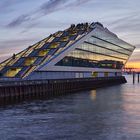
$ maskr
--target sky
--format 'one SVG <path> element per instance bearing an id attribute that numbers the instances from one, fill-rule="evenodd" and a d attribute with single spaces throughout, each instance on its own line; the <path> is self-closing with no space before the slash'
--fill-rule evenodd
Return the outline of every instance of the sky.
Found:
<path id="1" fill-rule="evenodd" d="M 140 68 L 140 7 L 140 0 L 0 0 L 0 61 L 2 61 L 10 56 L 14 53 L 16 53 L 41 40 L 51 34 L 59 30 L 62 30 L 69 27 L 73 23 L 75 24 L 84 22 L 88 22 L 92 23 L 97 21 L 100 22 L 111 31 L 118 35 L 118 37 L 135 46 L 136 48 L 129 60 L 127 64 L 127 67 Z"/>

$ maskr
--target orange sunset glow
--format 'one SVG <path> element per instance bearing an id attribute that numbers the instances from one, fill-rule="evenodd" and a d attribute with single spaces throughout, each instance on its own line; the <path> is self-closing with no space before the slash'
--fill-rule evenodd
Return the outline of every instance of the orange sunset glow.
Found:
<path id="1" fill-rule="evenodd" d="M 140 62 L 133 62 L 129 61 L 131 62 L 127 62 L 126 67 L 129 68 L 133 68 L 140 69 Z"/>
<path id="2" fill-rule="evenodd" d="M 133 71 L 140 72 L 140 62 L 131 61 L 133 62 L 130 61 L 129 60 L 125 66 L 125 68 L 128 68 L 129 70 L 129 68 L 133 70 Z"/>

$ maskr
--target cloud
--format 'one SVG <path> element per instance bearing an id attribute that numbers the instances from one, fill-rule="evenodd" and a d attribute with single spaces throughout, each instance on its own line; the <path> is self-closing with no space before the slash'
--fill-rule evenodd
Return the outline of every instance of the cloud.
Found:
<path id="1" fill-rule="evenodd" d="M 44 14 L 45 15 L 46 15 L 55 11 L 60 10 L 67 1 L 65 0 L 50 0 L 50 1 L 45 3 L 41 5 L 39 9 L 38 8 L 37 12 L 40 12 Z"/>
<path id="2" fill-rule="evenodd" d="M 10 6 L 14 3 L 12 0 L 11 1 L 7 0 L 3 1 L 0 3 L 0 10 L 2 10 Z"/>
<path id="3" fill-rule="evenodd" d="M 75 6 L 83 5 L 83 4 L 88 2 L 92 0 L 78 0 L 75 2 Z"/>
<path id="4" fill-rule="evenodd" d="M 25 23 L 36 20 L 42 17 L 57 11 L 62 10 L 66 8 L 72 7 L 76 7 L 88 2 L 92 0 L 50 0 L 44 3 L 38 8 L 34 11 L 30 12 L 32 13 L 26 13 L 28 14 L 21 15 L 9 23 L 6 27 L 13 28 L 13 27 L 17 27 L 23 24 L 24 23 Z"/>
<path id="5" fill-rule="evenodd" d="M 140 44 L 135 44 L 136 48 L 140 49 Z"/>
<path id="6" fill-rule="evenodd" d="M 28 47 L 30 45 L 34 43 L 39 39 L 37 38 L 25 38 L 23 39 L 13 39 L 9 40 L 11 39 L 4 41 L 0 41 L 0 61 L 4 60 L 5 59 L 12 55 L 13 53 L 17 53 Z"/>
<path id="7" fill-rule="evenodd" d="M 24 23 L 35 20 L 41 17 L 41 16 L 49 14 L 60 9 L 61 6 L 59 6 L 63 4 L 67 1 L 65 0 L 50 0 L 46 2 L 41 5 L 37 10 L 33 11 L 32 12 L 27 14 L 21 15 L 9 23 L 9 24 L 6 26 L 11 28 L 19 26 Z"/>
<path id="8" fill-rule="evenodd" d="M 16 51 L 20 50 L 29 45 L 37 40 L 37 38 L 24 38 L 22 39 L 11 39 L 3 41 L 0 41 L 0 54 L 7 52 L 9 52 L 9 49 L 7 48 L 10 48 L 10 53 L 12 49 L 12 51 Z"/>
<path id="9" fill-rule="evenodd" d="M 135 11 L 134 13 L 131 13 L 127 15 L 120 17 L 116 19 L 111 22 L 110 21 L 110 25 L 114 26 L 119 24 L 123 22 L 125 22 L 129 20 L 133 20 L 136 15 Z"/>
<path id="10" fill-rule="evenodd" d="M 112 22 L 110 22 L 110 25 L 115 32 L 119 32 L 117 31 L 121 32 L 125 32 L 129 31 L 130 33 L 130 31 L 135 32 L 137 32 L 140 28 L 139 24 L 140 26 L 140 21 L 138 20 L 140 17 L 137 13 L 136 15 L 136 12 L 132 12 L 132 13 L 125 16 L 117 19 Z"/>
<path id="11" fill-rule="evenodd" d="M 0 0 L 0 14 L 11 13 L 12 11 L 16 11 L 15 10 L 13 7 L 16 5 L 23 4 L 21 3 L 28 2 L 28 0 L 23 0 L 25 1 L 19 0 Z"/>
<path id="12" fill-rule="evenodd" d="M 22 24 L 23 23 L 28 21 L 32 19 L 31 18 L 29 15 L 22 15 L 20 16 L 16 19 L 12 21 L 12 22 L 7 25 L 7 27 L 15 27 Z"/>

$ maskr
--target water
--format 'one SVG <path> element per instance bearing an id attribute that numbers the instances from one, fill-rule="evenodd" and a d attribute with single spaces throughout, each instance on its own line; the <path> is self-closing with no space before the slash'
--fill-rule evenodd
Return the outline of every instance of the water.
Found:
<path id="1" fill-rule="evenodd" d="M 140 84 L 133 85 L 131 77 L 127 75 L 128 82 L 127 84 L 119 85 L 90 91 L 87 91 L 57 98 L 48 100 L 29 102 L 25 102 L 21 104 L 7 107 L 0 109 L 0 140 L 139 140 L 140 138 Z"/>

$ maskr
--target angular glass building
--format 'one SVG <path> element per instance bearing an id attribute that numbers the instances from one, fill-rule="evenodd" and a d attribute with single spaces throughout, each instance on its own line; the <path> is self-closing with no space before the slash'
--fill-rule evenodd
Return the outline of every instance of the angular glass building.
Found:
<path id="1" fill-rule="evenodd" d="M 131 55 L 135 47 L 118 38 L 115 34 L 111 32 L 100 23 L 97 22 L 92 24 L 86 23 L 76 25 L 72 25 L 67 29 L 63 31 L 59 31 L 40 41 L 30 46 L 26 49 L 17 54 L 15 54 L 10 58 L 6 60 L 0 64 L 0 80 L 30 80 L 65 79 L 85 78 L 106 77 L 116 77 L 121 76 L 121 71 L 123 67 Z"/>

